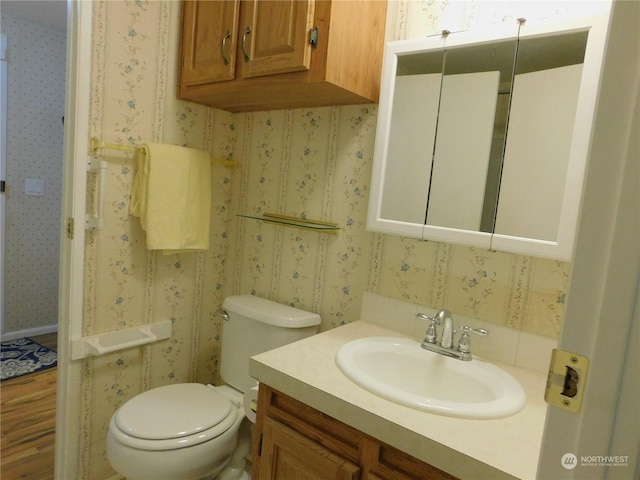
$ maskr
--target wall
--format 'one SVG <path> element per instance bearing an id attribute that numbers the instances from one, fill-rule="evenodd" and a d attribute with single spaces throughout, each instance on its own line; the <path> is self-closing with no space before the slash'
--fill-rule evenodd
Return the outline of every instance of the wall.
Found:
<path id="1" fill-rule="evenodd" d="M 77 479 L 104 479 L 113 473 L 105 458 L 105 441 L 109 418 L 120 404 L 140 392 L 159 385 L 194 380 L 210 383 L 216 376 L 219 325 L 212 316 L 222 300 L 221 283 L 227 241 L 224 232 L 229 194 L 228 170 L 215 164 L 212 171 L 213 195 L 211 248 L 208 252 L 164 256 L 147 250 L 139 219 L 128 215 L 132 182 L 137 166 L 132 154 L 104 150 L 101 156 L 108 164 L 105 200 L 105 228 L 87 232 L 85 251 L 85 298 L 83 334 L 90 335 L 171 318 L 173 326 L 172 339 L 147 347 L 128 350 L 83 361 L 82 380 L 78 393 L 81 399 L 78 445 Z M 104 141 L 132 145 L 153 141 L 205 149 L 217 156 L 230 156 L 233 136 L 230 114 L 177 100 L 175 93 L 180 23 L 180 2 L 109 2 L 94 2 L 91 110 L 91 135 Z M 90 188 L 88 210 L 95 208 L 95 188 Z"/>
<path id="2" fill-rule="evenodd" d="M 233 283 L 232 294 L 249 292 L 321 313 L 324 330 L 359 318 L 362 293 L 367 291 L 391 298 L 440 308 L 445 306 L 455 313 L 555 339 L 561 328 L 570 270 L 568 263 L 371 233 L 365 229 L 369 184 L 375 135 L 377 105 L 365 105 L 251 113 L 234 116 L 238 138 L 236 157 L 245 165 L 242 174 L 232 175 L 233 213 L 275 212 L 333 221 L 343 226 L 339 237 L 326 237 L 313 232 L 283 229 L 249 220 L 231 218 L 231 248 L 234 253 L 229 259 Z M 399 40 L 439 33 L 443 27 L 453 31 L 513 21 L 521 14 L 530 18 L 566 14 L 566 5 L 548 2 L 544 9 L 526 2 L 517 6 L 482 2 L 397 1 L 388 3 L 387 40 Z"/>
<path id="3" fill-rule="evenodd" d="M 8 36 L 8 121 L 6 178 L 8 189 L 6 196 L 5 297 L 3 333 L 22 335 L 21 331 L 33 329 L 50 331 L 57 328 L 59 243 L 61 207 L 62 152 L 65 85 L 65 50 L 66 32 L 3 13 L 2 18 L 2 32 Z M 25 196 L 25 181 L 28 177 L 44 180 L 44 196 Z"/>
<path id="4" fill-rule="evenodd" d="M 147 251 L 138 220 L 128 215 L 129 199 L 136 163 L 130 154 L 105 152 L 108 168 L 104 230 L 88 233 L 86 244 L 84 336 L 171 318 L 174 330 L 171 340 L 82 361 L 82 381 L 77 392 L 82 402 L 77 433 L 77 478 L 102 480 L 113 473 L 105 458 L 105 439 L 109 418 L 118 406 L 139 392 L 158 385 L 186 381 L 209 382 L 217 378 L 220 320 L 213 314 L 227 294 L 252 293 L 321 313 L 324 330 L 358 319 L 364 291 L 433 307 L 446 306 L 454 312 L 556 339 L 561 326 L 570 264 L 375 234 L 365 231 L 365 224 L 377 112 L 376 105 L 348 106 L 233 114 L 177 100 L 175 94 L 180 13 L 180 2 L 94 2 L 91 133 L 105 141 L 134 145 L 149 141 L 182 144 L 211 151 L 214 155 L 235 158 L 241 165 L 231 170 L 214 167 L 211 249 L 204 253 L 163 256 Z M 450 17 L 467 26 L 502 21 L 505 13 L 486 14 L 476 9 L 479 2 L 389 2 L 388 39 L 409 38 L 439 31 L 441 18 Z M 343 226 L 339 237 L 278 227 L 236 217 L 236 213 L 273 212 L 333 220 Z M 90 189 L 89 208 L 93 207 L 95 190 Z"/>
<path id="5" fill-rule="evenodd" d="M 452 312 L 489 321 L 553 338 L 559 333 L 564 307 L 564 292 L 568 283 L 570 265 L 560 262 L 370 233 L 365 230 L 368 190 L 374 142 L 376 105 L 251 113 L 236 116 L 238 135 L 237 158 L 243 162 L 245 169 L 232 176 L 233 211 L 237 213 L 275 212 L 331 220 L 343 226 L 339 237 L 325 236 L 314 232 L 286 229 L 232 216 L 230 235 L 233 257 L 229 258 L 233 281 L 232 293 L 249 292 L 321 313 L 324 330 L 358 319 L 363 291 L 368 291 L 388 297 L 436 307 L 448 307 Z"/>

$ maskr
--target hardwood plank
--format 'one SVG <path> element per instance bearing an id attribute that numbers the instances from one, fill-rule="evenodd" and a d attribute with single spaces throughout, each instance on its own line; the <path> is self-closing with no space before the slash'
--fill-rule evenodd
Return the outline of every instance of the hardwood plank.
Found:
<path id="1" fill-rule="evenodd" d="M 56 393 L 57 368 L 51 368 L 46 370 L 4 381 L 0 385 L 0 427 L 1 431 L 0 444 L 0 477 L 4 480 L 49 480 L 54 478 Z M 33 339 L 44 346 L 40 341 Z"/>
<path id="2" fill-rule="evenodd" d="M 52 333 L 29 337 L 35 342 L 49 349 L 57 352 L 57 344 L 58 336 L 56 331 Z"/>

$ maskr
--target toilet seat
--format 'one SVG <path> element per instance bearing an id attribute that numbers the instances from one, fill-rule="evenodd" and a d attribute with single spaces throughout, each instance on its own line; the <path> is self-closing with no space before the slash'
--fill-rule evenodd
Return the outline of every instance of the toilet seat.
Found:
<path id="1" fill-rule="evenodd" d="M 111 418 L 110 428 L 115 439 L 124 445 L 143 450 L 168 450 L 182 448 L 203 443 L 219 436 L 231 428 L 240 413 L 237 407 L 228 399 L 223 396 L 213 387 L 195 383 L 181 383 L 152 389 L 133 398 L 121 406 Z"/>

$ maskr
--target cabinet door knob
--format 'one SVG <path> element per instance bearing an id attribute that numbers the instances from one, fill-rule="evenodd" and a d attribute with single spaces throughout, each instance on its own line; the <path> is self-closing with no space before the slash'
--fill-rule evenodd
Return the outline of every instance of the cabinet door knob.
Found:
<path id="1" fill-rule="evenodd" d="M 243 55 L 245 62 L 249 62 L 250 61 L 250 57 L 246 50 L 246 36 L 252 32 L 252 30 L 251 26 L 247 26 L 243 34 L 242 39 L 242 49 Z"/>
<path id="2" fill-rule="evenodd" d="M 222 40 L 221 45 L 222 58 L 225 65 L 229 64 L 230 60 L 226 55 L 225 53 L 227 40 L 231 37 L 231 33 L 228 29 Z"/>

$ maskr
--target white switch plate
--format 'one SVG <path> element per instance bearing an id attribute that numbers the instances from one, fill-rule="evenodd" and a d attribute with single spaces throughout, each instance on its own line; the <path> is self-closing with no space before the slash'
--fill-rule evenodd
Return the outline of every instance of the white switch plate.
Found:
<path id="1" fill-rule="evenodd" d="M 43 196 L 44 192 L 44 180 L 38 179 L 27 178 L 25 181 L 25 195 L 36 196 Z"/>

